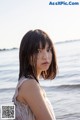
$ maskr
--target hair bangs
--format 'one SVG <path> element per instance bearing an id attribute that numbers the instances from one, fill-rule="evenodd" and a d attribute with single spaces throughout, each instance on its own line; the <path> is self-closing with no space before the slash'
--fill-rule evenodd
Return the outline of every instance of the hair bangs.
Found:
<path id="1" fill-rule="evenodd" d="M 44 49 L 46 45 L 47 44 L 49 48 L 52 48 L 52 43 L 48 35 L 45 35 L 45 33 L 40 33 L 40 31 L 39 32 L 38 31 L 37 32 L 35 31 L 33 36 L 34 36 L 34 40 L 33 40 L 35 45 L 33 45 L 33 47 L 34 49 L 32 49 L 33 51 L 32 50 L 33 54 L 38 52 L 38 49 Z M 35 34 L 36 34 L 36 35 Z M 36 37 L 35 37 L 36 36 Z"/>

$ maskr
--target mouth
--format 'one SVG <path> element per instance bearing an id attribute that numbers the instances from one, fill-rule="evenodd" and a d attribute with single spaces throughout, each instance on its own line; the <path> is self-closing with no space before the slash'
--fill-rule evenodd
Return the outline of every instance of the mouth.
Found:
<path id="1" fill-rule="evenodd" d="M 48 62 L 45 62 L 41 64 L 45 65 L 48 65 L 50 63 Z"/>

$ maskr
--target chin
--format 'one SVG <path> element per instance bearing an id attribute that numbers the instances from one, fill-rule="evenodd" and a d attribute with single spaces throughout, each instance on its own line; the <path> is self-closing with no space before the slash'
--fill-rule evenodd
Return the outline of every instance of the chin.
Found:
<path id="1" fill-rule="evenodd" d="M 41 71 L 45 71 L 49 69 L 49 67 L 45 68 Z"/>

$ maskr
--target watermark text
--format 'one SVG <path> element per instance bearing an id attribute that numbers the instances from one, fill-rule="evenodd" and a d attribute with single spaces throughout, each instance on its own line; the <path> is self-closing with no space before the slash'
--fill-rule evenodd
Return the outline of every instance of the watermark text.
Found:
<path id="1" fill-rule="evenodd" d="M 54 2 L 50 1 L 49 4 L 50 5 L 79 5 L 79 2 L 75 2 L 71 1 L 67 2 L 68 1 L 58 1 Z"/>

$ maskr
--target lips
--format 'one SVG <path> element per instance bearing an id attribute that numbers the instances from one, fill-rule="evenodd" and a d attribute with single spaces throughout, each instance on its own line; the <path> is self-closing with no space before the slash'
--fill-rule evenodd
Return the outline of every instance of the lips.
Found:
<path id="1" fill-rule="evenodd" d="M 47 65 L 45 64 L 49 64 L 49 62 L 45 62 L 41 64 Z"/>

